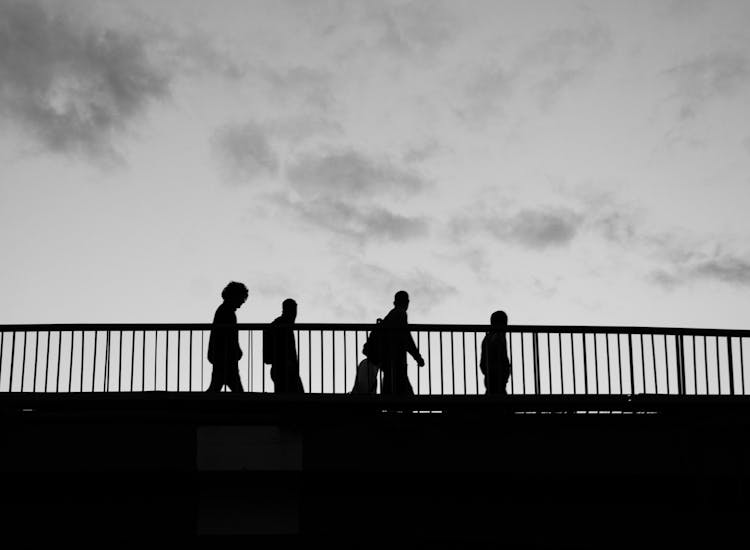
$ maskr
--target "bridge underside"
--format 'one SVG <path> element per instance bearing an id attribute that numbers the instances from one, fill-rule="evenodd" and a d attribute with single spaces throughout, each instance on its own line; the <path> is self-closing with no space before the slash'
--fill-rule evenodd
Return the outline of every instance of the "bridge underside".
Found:
<path id="1" fill-rule="evenodd" d="M 737 397 L 581 396 L 488 398 L 427 396 L 405 400 L 352 396 L 219 395 L 154 393 L 150 394 L 7 394 L 0 397 L 0 460 L 6 509 L 2 514 L 4 535 L 32 544 L 49 540 L 109 546 L 141 546 L 234 547 L 257 543 L 272 547 L 300 547 L 318 543 L 337 548 L 456 544 L 465 547 L 490 543 L 525 548 L 671 546 L 680 544 L 727 545 L 748 533 L 744 524 L 750 510 L 750 399 Z"/>

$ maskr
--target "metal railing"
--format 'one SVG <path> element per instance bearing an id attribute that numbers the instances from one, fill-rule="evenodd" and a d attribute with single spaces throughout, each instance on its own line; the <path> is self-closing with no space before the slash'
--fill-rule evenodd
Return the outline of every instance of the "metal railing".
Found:
<path id="1" fill-rule="evenodd" d="M 645 394 L 703 395 L 747 395 L 749 382 L 745 372 L 745 342 L 750 336 L 750 330 L 515 325 L 507 328 L 507 347 L 513 370 L 507 386 L 508 394 L 533 395 L 589 394 L 594 395 Z M 199 392 L 208 388 L 212 367 L 206 358 L 210 324 L 72 324 L 64 325 L 0 325 L 0 392 L 142 392 L 146 391 Z M 468 395 L 484 393 L 484 380 L 479 368 L 481 341 L 489 327 L 485 325 L 410 325 L 410 330 L 426 363 L 421 369 L 409 358 L 408 374 L 416 395 Z M 377 325 L 367 324 L 296 324 L 294 330 L 302 382 L 307 393 L 342 394 L 351 391 L 367 334 Z M 262 361 L 262 332 L 269 324 L 238 324 L 243 353 L 239 369 L 244 389 L 251 392 L 274 392 L 268 368 Z"/>

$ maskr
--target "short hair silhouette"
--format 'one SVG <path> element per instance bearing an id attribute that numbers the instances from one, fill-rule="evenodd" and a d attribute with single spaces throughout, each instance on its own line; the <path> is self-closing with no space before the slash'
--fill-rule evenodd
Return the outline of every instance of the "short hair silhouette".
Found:
<path id="1" fill-rule="evenodd" d="M 394 300 L 394 304 L 400 306 L 407 305 L 409 302 L 409 294 L 405 291 L 401 290 L 395 293 Z"/>
<path id="2" fill-rule="evenodd" d="M 230 281 L 222 291 L 221 295 L 224 300 L 228 300 L 245 298 L 249 296 L 249 292 L 246 286 L 242 283 L 234 281 Z"/>
<path id="3" fill-rule="evenodd" d="M 501 311 L 496 311 L 491 314 L 490 322 L 492 326 L 507 326 L 508 320 L 507 314 L 503 311 L 499 310 Z"/>
<path id="4" fill-rule="evenodd" d="M 288 311 L 293 308 L 297 307 L 297 303 L 294 299 L 288 298 L 282 302 L 282 311 Z"/>

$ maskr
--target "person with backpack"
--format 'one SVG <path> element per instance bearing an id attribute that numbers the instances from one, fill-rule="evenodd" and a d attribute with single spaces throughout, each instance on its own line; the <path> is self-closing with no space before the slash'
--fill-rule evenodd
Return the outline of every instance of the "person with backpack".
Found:
<path id="1" fill-rule="evenodd" d="M 282 314 L 273 321 L 268 328 L 263 331 L 263 362 L 271 365 L 270 373 L 273 381 L 275 393 L 284 393 L 301 394 L 305 392 L 299 373 L 299 365 L 294 336 L 292 326 L 295 322 L 297 314 L 297 304 L 295 300 L 288 298 L 282 302 Z"/>
<path id="2" fill-rule="evenodd" d="M 486 394 L 506 395 L 506 386 L 511 373 L 511 364 L 507 354 L 506 331 L 508 321 L 507 314 L 503 311 L 495 311 L 490 318 L 491 329 L 482 340 L 481 349 L 481 357 L 479 367 L 485 378 Z"/>
<path id="3" fill-rule="evenodd" d="M 249 296 L 248 289 L 244 284 L 232 281 L 222 291 L 223 302 L 216 310 L 209 338 L 207 358 L 213 367 L 212 376 L 207 392 L 219 392 L 225 384 L 234 392 L 244 392 L 240 378 L 238 364 L 243 354 L 239 341 L 236 315 L 235 311 L 242 306 Z"/>
<path id="4" fill-rule="evenodd" d="M 375 346 L 383 375 L 381 391 L 382 395 L 415 395 L 407 374 L 407 353 L 411 355 L 420 367 L 424 366 L 425 362 L 418 350 L 408 328 L 407 311 L 409 304 L 409 297 L 406 291 L 401 290 L 394 295 L 394 308 L 383 318 L 382 327 L 380 333 L 381 341 Z"/>

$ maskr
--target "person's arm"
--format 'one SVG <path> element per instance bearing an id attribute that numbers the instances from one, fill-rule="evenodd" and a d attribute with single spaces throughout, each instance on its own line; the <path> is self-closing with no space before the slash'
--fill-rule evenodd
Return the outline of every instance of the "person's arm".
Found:
<path id="1" fill-rule="evenodd" d="M 404 332 L 402 337 L 404 341 L 404 346 L 406 350 L 414 359 L 421 368 L 425 363 L 420 353 L 408 328 L 406 313 L 404 313 L 402 318 L 399 319 L 401 325 L 403 323 Z"/>
<path id="2" fill-rule="evenodd" d="M 488 337 L 486 334 L 482 341 L 481 346 L 481 354 L 479 366 L 481 372 L 486 375 L 487 369 L 488 352 L 487 347 L 487 343 Z"/>

